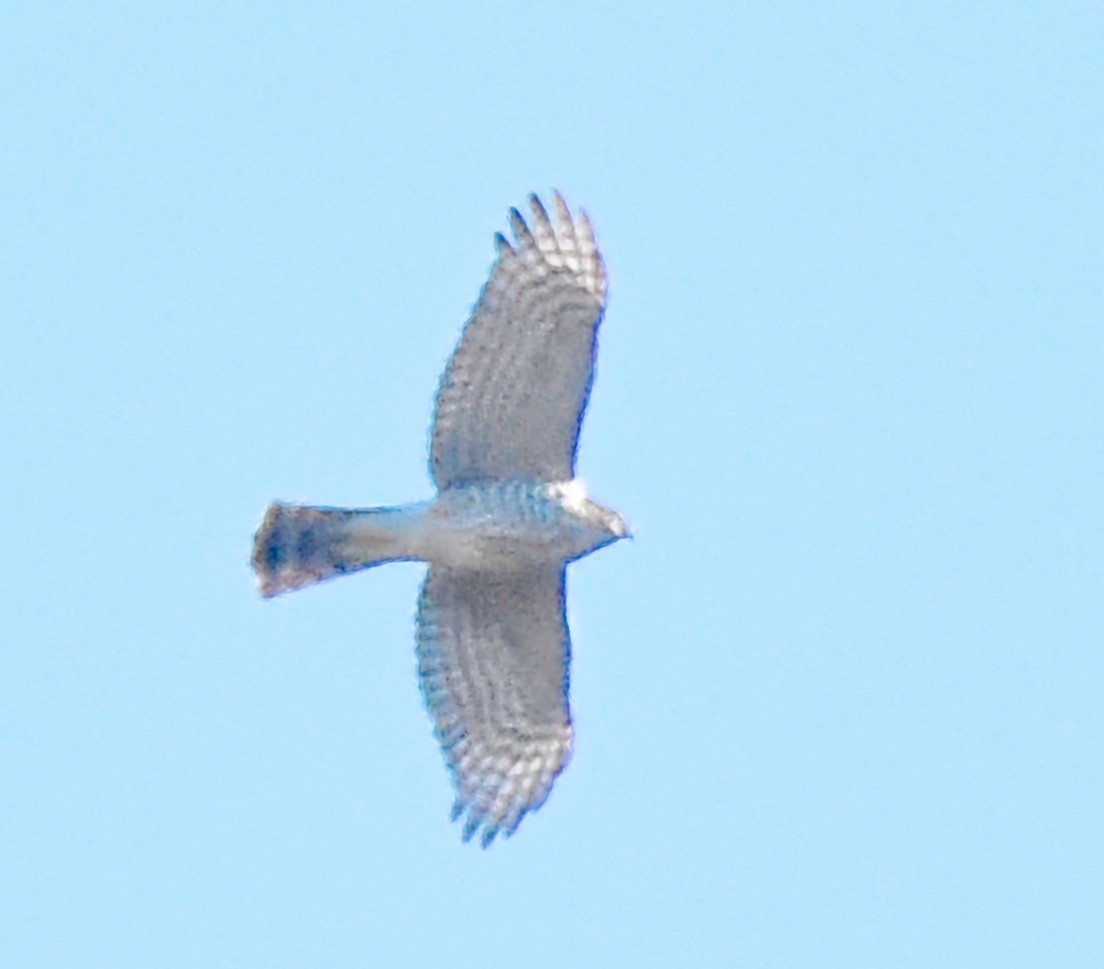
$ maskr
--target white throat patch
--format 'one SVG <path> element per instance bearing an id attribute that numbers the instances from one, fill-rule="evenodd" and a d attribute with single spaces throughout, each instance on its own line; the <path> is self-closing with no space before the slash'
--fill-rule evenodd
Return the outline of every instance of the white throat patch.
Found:
<path id="1" fill-rule="evenodd" d="M 549 489 L 550 493 L 561 500 L 565 508 L 574 512 L 581 513 L 586 506 L 587 499 L 585 485 L 581 479 L 577 478 L 572 480 L 551 485 Z"/>

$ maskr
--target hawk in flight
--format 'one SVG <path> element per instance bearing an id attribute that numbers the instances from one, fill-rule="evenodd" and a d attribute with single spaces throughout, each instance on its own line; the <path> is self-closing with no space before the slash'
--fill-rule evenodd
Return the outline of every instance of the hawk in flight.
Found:
<path id="1" fill-rule="evenodd" d="M 388 562 L 417 560 L 429 563 L 417 610 L 417 663 L 421 689 L 456 790 L 453 819 L 463 818 L 464 841 L 478 834 L 485 847 L 499 834 L 511 835 L 525 815 L 542 804 L 571 754 L 572 730 L 568 699 L 570 644 L 565 611 L 565 565 L 630 534 L 620 515 L 588 499 L 574 474 L 578 436 L 594 373 L 597 331 L 605 306 L 607 280 L 589 221 L 584 213 L 572 214 L 556 192 L 550 214 L 535 195 L 529 198 L 529 224 L 515 208 L 509 213 L 514 242 L 498 233 L 494 266 L 441 379 L 431 431 L 431 473 L 438 493 L 431 500 L 393 507 L 353 509 L 271 504 L 256 535 L 252 559 L 262 596 L 268 597 Z"/>

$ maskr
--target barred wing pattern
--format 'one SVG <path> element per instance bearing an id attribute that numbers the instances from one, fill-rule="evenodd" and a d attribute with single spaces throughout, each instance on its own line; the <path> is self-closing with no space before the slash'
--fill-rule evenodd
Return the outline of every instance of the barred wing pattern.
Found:
<path id="1" fill-rule="evenodd" d="M 507 573 L 452 569 L 430 565 L 418 608 L 417 658 L 421 688 L 457 790 L 453 819 L 466 815 L 462 834 L 466 842 L 482 828 L 481 843 L 486 847 L 498 833 L 510 836 L 526 813 L 541 806 L 570 756 L 572 733 L 568 701 L 570 645 L 564 605 L 564 572 L 560 564 Z"/>
<path id="2" fill-rule="evenodd" d="M 476 837 L 484 846 L 513 833 L 526 814 L 541 806 L 571 755 L 572 729 L 568 700 L 570 641 L 565 612 L 565 568 L 570 562 L 629 535 L 623 519 L 566 485 L 574 479 L 577 440 L 593 379 L 597 333 L 605 308 L 607 279 L 589 221 L 581 211 L 573 215 L 557 192 L 548 209 L 530 195 L 528 224 L 515 208 L 509 213 L 514 243 L 496 235 L 497 255 L 489 277 L 441 379 L 430 437 L 430 468 L 438 493 L 431 501 L 355 510 L 273 503 L 255 536 L 252 562 L 262 595 L 268 597 L 392 561 L 425 561 L 428 565 L 417 616 L 417 659 L 421 689 L 455 787 L 454 819 L 462 819 L 464 840 Z"/>
<path id="3" fill-rule="evenodd" d="M 605 307 L 607 276 L 586 214 L 572 215 L 558 192 L 553 196 L 553 220 L 535 195 L 530 197 L 531 227 L 514 208 L 509 216 L 516 243 L 513 247 L 501 234 L 496 237 L 498 258 L 441 380 L 431 435 L 431 473 L 440 490 L 472 480 L 500 480 L 521 477 L 549 482 L 573 479 L 578 434 L 593 377 L 597 329 Z"/>

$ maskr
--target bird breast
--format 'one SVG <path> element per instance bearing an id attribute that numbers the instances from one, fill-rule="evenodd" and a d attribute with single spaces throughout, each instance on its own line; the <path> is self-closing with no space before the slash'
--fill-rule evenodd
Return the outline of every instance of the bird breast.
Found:
<path id="1" fill-rule="evenodd" d="M 452 567 L 511 569 L 526 568 L 542 563 L 557 564 L 578 557 L 599 546 L 606 538 L 605 534 L 586 517 L 581 507 L 564 499 L 557 486 L 525 481 L 472 483 L 446 489 L 429 506 L 424 519 L 425 557 L 431 562 Z"/>

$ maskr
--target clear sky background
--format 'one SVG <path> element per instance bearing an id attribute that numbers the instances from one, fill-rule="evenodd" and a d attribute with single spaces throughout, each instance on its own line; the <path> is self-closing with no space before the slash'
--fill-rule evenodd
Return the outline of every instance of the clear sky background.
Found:
<path id="1" fill-rule="evenodd" d="M 1096 966 L 1104 964 L 1104 390 L 1104 16 L 1098 3 L 510 3 L 461 4 L 6 4 L 0 25 L 0 508 L 0 965 L 15 967 L 701 966 Z M 366 506 L 428 497 L 425 444 L 435 382 L 490 265 L 508 207 L 553 186 L 590 212 L 610 270 L 611 296 L 579 465 L 593 495 L 622 511 L 638 536 L 573 566 L 569 579 L 576 755 L 545 807 L 504 844 L 465 847 L 447 817 L 452 793 L 414 680 L 413 615 L 421 568 L 394 566 L 262 603 L 247 566 L 252 533 L 271 498 Z"/>

